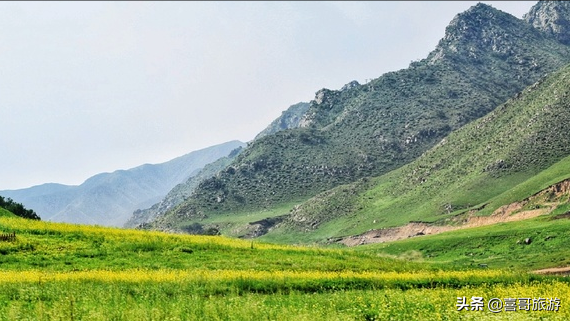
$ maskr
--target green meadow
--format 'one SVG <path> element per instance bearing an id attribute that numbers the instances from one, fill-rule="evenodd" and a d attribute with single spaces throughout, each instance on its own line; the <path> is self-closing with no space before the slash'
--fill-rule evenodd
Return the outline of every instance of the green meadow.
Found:
<path id="1" fill-rule="evenodd" d="M 462 253 L 450 251 L 456 245 L 440 241 L 445 236 L 453 240 L 474 237 L 482 232 L 477 229 L 465 230 L 458 234 L 449 233 L 410 240 L 357 248 L 334 249 L 273 244 L 215 236 L 176 235 L 157 232 L 118 229 L 27 220 L 3 212 L 0 222 L 0 233 L 16 233 L 16 240 L 0 242 L 0 320 L 412 320 L 494 319 L 501 317 L 512 319 L 566 319 L 570 317 L 570 286 L 565 277 L 534 275 L 522 264 L 498 264 L 483 268 L 461 261 Z M 558 311 L 538 310 L 491 313 L 485 305 L 483 311 L 458 311 L 458 299 L 465 296 L 469 301 L 472 296 L 483 297 L 485 301 L 494 298 L 522 297 L 558 299 L 560 303 Z M 403 258 L 410 250 L 422 253 L 413 259 Z M 554 228 L 548 222 L 561 222 L 566 219 L 545 221 L 543 228 Z M 518 262 L 532 261 L 530 255 Z M 496 244 L 497 252 L 504 248 Z"/>

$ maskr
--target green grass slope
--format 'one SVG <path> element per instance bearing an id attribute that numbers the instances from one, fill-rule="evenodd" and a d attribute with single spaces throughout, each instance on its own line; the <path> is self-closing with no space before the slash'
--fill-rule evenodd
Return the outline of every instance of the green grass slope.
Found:
<path id="1" fill-rule="evenodd" d="M 449 267 L 462 268 L 477 268 L 483 265 L 489 268 L 505 268 L 519 270 L 527 270 L 555 267 L 564 267 L 570 265 L 570 259 L 567 252 L 570 245 L 570 222 L 568 214 L 568 207 L 560 214 L 555 213 L 525 221 L 502 223 L 496 225 L 452 231 L 435 235 L 422 236 L 394 242 L 360 246 L 359 251 L 378 253 L 394 257 L 414 258 L 420 261 L 446 263 Z M 528 238 L 530 243 L 524 243 Z"/>
<path id="2" fill-rule="evenodd" d="M 0 208 L 0 217 L 17 217 L 14 214 L 2 208 Z"/>
<path id="3" fill-rule="evenodd" d="M 288 271 L 313 271 L 317 272 L 350 271 L 392 271 L 433 270 L 439 268 L 430 266 L 391 259 L 384 259 L 369 254 L 328 249 L 275 245 L 254 241 L 234 239 L 220 236 L 202 236 L 169 234 L 160 232 L 132 230 L 103 227 L 27 220 L 7 214 L 0 217 L 0 233 L 16 233 L 16 240 L 10 242 L 0 241 L 0 272 L 7 271 L 39 270 L 47 272 L 66 272 L 96 270 L 121 271 L 136 270 L 174 270 L 187 271 L 191 270 Z"/>
<path id="4" fill-rule="evenodd" d="M 479 215 L 488 215 L 499 207 L 528 197 L 555 183 L 570 177 L 570 119 L 570 65 L 549 77 L 542 80 L 480 119 L 454 132 L 413 162 L 386 175 L 339 187 L 317 196 L 294 210 L 289 219 L 282 224 L 281 233 L 295 231 L 314 235 L 307 237 L 313 239 L 361 233 L 368 229 L 403 225 L 411 221 L 440 221 L 476 209 Z"/>

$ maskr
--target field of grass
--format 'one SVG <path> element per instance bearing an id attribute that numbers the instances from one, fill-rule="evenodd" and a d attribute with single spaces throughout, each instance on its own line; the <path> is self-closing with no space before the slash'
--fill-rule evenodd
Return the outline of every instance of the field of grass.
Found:
<path id="1" fill-rule="evenodd" d="M 451 266 L 437 262 L 415 262 L 379 255 L 377 250 L 331 249 L 278 245 L 214 236 L 173 235 L 164 233 L 34 221 L 7 216 L 0 218 L 0 233 L 16 232 L 16 241 L 0 242 L 0 320 L 401 320 L 420 319 L 424 320 L 491 319 L 509 313 L 509 319 L 523 319 L 543 317 L 562 320 L 570 317 L 570 310 L 565 303 L 570 301 L 570 285 L 565 278 L 540 276 L 516 270 L 472 268 L 468 266 Z M 494 298 L 523 297 L 560 299 L 559 311 L 525 311 L 490 313 L 485 305 L 484 311 L 457 311 L 457 297 L 481 296 L 488 300 Z"/>
<path id="2" fill-rule="evenodd" d="M 301 203 L 306 200 L 305 199 L 278 205 L 268 209 L 262 210 L 244 210 L 229 214 L 230 213 L 213 215 L 203 218 L 197 218 L 185 220 L 177 223 L 174 227 L 175 229 L 184 230 L 193 225 L 194 224 L 200 224 L 204 229 L 211 228 L 216 228 L 222 235 L 234 237 L 241 237 L 246 234 L 250 228 L 250 223 L 266 219 L 269 219 L 288 214 L 295 205 Z M 293 244 L 295 242 L 289 242 L 289 244 Z M 279 242 L 283 244 L 288 242 Z"/>
<path id="3" fill-rule="evenodd" d="M 150 282 L 102 281 L 78 280 L 74 281 L 4 283 L 0 289 L 0 319 L 5 320 L 502 320 L 567 320 L 570 315 L 566 306 L 570 295 L 570 288 L 566 282 L 554 281 L 544 281 L 540 283 L 504 285 L 483 285 L 466 288 L 439 288 L 341 290 L 322 292 L 293 291 L 286 293 L 265 294 L 252 292 L 220 294 L 204 294 L 204 287 L 183 280 L 167 282 L 154 281 Z M 474 296 L 483 297 L 485 303 L 493 298 L 558 298 L 562 304 L 558 311 L 519 311 L 491 313 L 486 306 L 480 311 L 456 311 L 457 296 L 470 298 Z"/>
<path id="4" fill-rule="evenodd" d="M 483 264 L 489 268 L 506 269 L 517 271 L 526 271 L 545 268 L 570 266 L 570 258 L 567 251 L 570 246 L 570 220 L 567 215 L 570 205 L 567 204 L 556 209 L 552 214 L 531 219 L 452 231 L 435 235 L 416 237 L 394 242 L 361 246 L 356 250 L 367 252 L 378 253 L 394 257 L 402 256 L 419 258 L 420 261 L 438 262 L 457 269 L 468 268 L 476 268 Z M 528 239 L 529 245 L 524 241 Z"/>
<path id="5" fill-rule="evenodd" d="M 16 216 L 12 213 L 2 208 L 0 208 L 0 217 L 14 217 Z"/>

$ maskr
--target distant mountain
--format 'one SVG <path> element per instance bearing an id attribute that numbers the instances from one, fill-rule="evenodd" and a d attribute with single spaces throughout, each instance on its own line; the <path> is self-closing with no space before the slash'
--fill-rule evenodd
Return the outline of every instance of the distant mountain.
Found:
<path id="1" fill-rule="evenodd" d="M 409 68 L 385 74 L 365 84 L 350 83 L 340 90 L 320 89 L 299 122 L 299 127 L 265 136 L 255 140 L 239 155 L 233 163 L 214 177 L 204 180 L 184 203 L 164 215 L 153 224 L 157 228 L 172 228 L 192 224 L 207 217 L 246 211 L 259 211 L 306 200 L 320 192 L 370 176 L 379 176 L 409 163 L 437 144 L 451 132 L 484 115 L 545 75 L 559 69 L 570 61 L 570 47 L 559 41 L 562 33 L 556 35 L 536 28 L 530 23 L 487 5 L 479 3 L 454 18 L 446 29 L 444 37 L 426 59 L 412 63 Z M 554 6 L 567 6 L 556 2 Z"/>
<path id="2" fill-rule="evenodd" d="M 33 208 L 43 220 L 76 223 L 121 226 L 128 220 L 134 210 L 150 206 L 158 201 L 168 193 L 175 185 L 184 181 L 193 175 L 197 174 L 202 167 L 227 155 L 233 150 L 244 146 L 243 142 L 236 141 L 225 143 L 190 153 L 161 164 L 147 164 L 127 170 L 119 170 L 112 173 L 104 173 L 93 176 L 78 186 L 69 186 L 58 184 L 46 184 L 18 190 L 10 190 L 0 191 L 0 195 L 11 198 L 18 202 L 23 203 L 26 207 Z"/>
<path id="3" fill-rule="evenodd" d="M 231 152 L 228 156 L 219 158 L 218 160 L 204 166 L 197 174 L 193 175 L 186 181 L 177 185 L 159 202 L 146 209 L 137 209 L 124 225 L 124 227 L 129 228 L 140 227 L 155 220 L 159 216 L 174 208 L 186 200 L 192 193 L 201 181 L 215 176 L 220 171 L 229 165 L 242 150 L 244 148 L 238 147 Z"/>
<path id="4" fill-rule="evenodd" d="M 276 119 L 266 128 L 255 137 L 256 140 L 262 137 L 276 133 L 283 130 L 296 128 L 300 126 L 300 122 L 303 117 L 309 108 L 311 104 L 305 102 L 301 102 L 291 106 L 285 111 L 283 111 L 281 116 Z"/>

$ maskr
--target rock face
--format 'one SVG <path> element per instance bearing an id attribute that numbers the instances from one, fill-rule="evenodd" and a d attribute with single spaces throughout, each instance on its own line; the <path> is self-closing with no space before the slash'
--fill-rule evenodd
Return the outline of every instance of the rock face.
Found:
<path id="1" fill-rule="evenodd" d="M 348 90 L 355 88 L 361 85 L 356 81 L 354 80 L 346 84 L 340 89 L 341 91 Z"/>
<path id="2" fill-rule="evenodd" d="M 539 42 L 545 36 L 544 32 L 538 32 L 531 24 L 525 23 L 513 16 L 485 4 L 479 3 L 466 11 L 455 16 L 446 29 L 445 35 L 440 41 L 435 50 L 430 55 L 430 62 L 434 62 L 446 56 L 455 59 L 460 59 L 477 63 L 489 58 L 489 54 L 505 59 L 510 58 L 517 58 L 522 65 L 524 52 L 521 47 L 523 38 L 532 38 Z"/>
<path id="3" fill-rule="evenodd" d="M 559 41 L 570 46 L 570 2 L 566 1 L 541 1 L 534 5 L 528 13 L 523 16 L 523 19 L 529 23 L 535 28 L 555 37 Z"/>
<path id="4" fill-rule="evenodd" d="M 311 104 L 305 102 L 301 102 L 291 106 L 285 111 L 283 111 L 281 116 L 273 121 L 272 123 L 255 137 L 255 140 L 287 129 L 291 129 L 299 127 L 301 120 Z"/>

